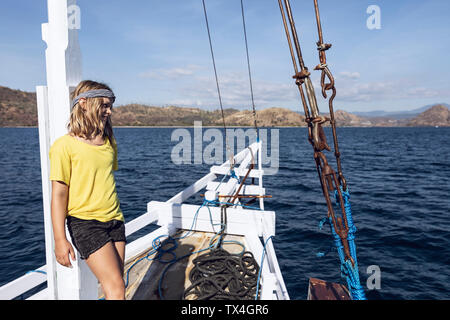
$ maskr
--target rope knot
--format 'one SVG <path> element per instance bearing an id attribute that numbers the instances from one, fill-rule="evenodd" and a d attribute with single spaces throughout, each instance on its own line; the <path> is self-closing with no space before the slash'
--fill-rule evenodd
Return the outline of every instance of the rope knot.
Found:
<path id="1" fill-rule="evenodd" d="M 332 44 L 323 43 L 317 42 L 317 50 L 322 51 L 326 51 L 332 47 Z"/>
<path id="2" fill-rule="evenodd" d="M 296 79 L 296 84 L 299 85 L 300 85 L 304 83 L 305 78 L 309 77 L 311 73 L 309 72 L 307 68 L 304 69 L 297 73 L 291 78 Z"/>

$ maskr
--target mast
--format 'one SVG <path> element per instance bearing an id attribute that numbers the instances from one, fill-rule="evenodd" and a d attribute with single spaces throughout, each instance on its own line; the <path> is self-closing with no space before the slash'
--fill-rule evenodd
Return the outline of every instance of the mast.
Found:
<path id="1" fill-rule="evenodd" d="M 48 0 L 48 23 L 42 24 L 42 39 L 48 44 L 45 52 L 47 80 L 47 86 L 36 86 L 38 113 L 40 152 L 43 202 L 46 256 L 47 290 L 49 299 L 97 299 L 98 284 L 96 279 L 84 261 L 80 259 L 76 252 L 76 261 L 72 262 L 72 269 L 61 266 L 56 261 L 54 253 L 54 241 L 51 218 L 51 182 L 49 178 L 50 169 L 49 156 L 49 148 L 57 138 L 67 133 L 66 125 L 70 114 L 70 91 L 82 80 L 81 55 L 78 40 L 78 33 L 80 18 L 80 11 L 75 0 Z M 70 242 L 70 236 L 66 229 L 67 238 Z"/>

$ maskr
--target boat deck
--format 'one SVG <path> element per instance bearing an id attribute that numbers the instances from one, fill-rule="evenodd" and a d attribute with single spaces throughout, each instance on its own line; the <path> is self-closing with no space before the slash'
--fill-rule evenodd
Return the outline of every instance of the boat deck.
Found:
<path id="1" fill-rule="evenodd" d="M 161 292 L 165 300 L 182 300 L 184 292 L 191 284 L 189 275 L 194 265 L 192 260 L 209 251 L 198 252 L 203 249 L 207 249 L 210 245 L 211 238 L 215 235 L 215 233 L 194 231 L 190 233 L 187 237 L 177 240 L 177 246 L 173 252 L 177 257 L 181 257 L 192 252 L 197 252 L 185 258 L 178 261 L 168 269 L 164 276 L 161 288 Z M 126 290 L 126 300 L 160 300 L 159 289 L 159 282 L 167 264 L 160 261 L 171 261 L 174 256 L 169 253 L 164 254 L 159 261 L 142 258 L 152 251 L 152 247 L 150 247 L 141 254 L 126 261 L 124 278 L 126 281 L 127 271 L 137 260 L 142 259 L 130 269 L 128 276 L 128 284 Z M 226 241 L 237 241 L 245 246 L 245 252 L 248 247 L 244 236 L 226 234 L 223 239 Z M 241 245 L 233 243 L 227 243 L 224 247 L 229 253 L 240 253 L 243 249 Z M 179 230 L 171 237 L 176 238 L 184 236 L 188 231 L 186 230 Z M 168 249 L 174 243 L 168 243 L 166 239 L 162 244 L 164 249 Z M 99 298 L 103 297 L 103 293 L 99 285 Z"/>
<path id="2" fill-rule="evenodd" d="M 219 166 L 212 166 L 209 173 L 166 201 L 151 201 L 147 203 L 147 211 L 126 224 L 125 231 L 127 237 L 150 225 L 158 226 L 158 228 L 126 244 L 125 272 L 126 285 L 126 300 L 189 299 L 254 299 L 258 288 L 258 298 L 262 300 L 289 300 L 289 296 L 280 270 L 272 240 L 275 235 L 275 211 L 264 210 L 264 198 L 266 191 L 262 184 L 263 173 L 261 155 L 262 141 L 252 143 L 233 157 L 234 173 L 231 177 L 229 160 Z M 103 298 L 103 293 L 97 279 L 81 259 L 75 259 L 72 269 L 58 266 L 56 262 L 42 266 L 39 271 L 46 272 L 47 276 L 38 272 L 25 275 L 12 283 L 0 288 L 0 296 L 12 299 L 34 288 L 47 280 L 48 287 L 31 296 L 30 299 L 92 300 Z M 239 202 L 225 210 L 219 202 L 211 199 L 219 199 L 224 196 L 234 195 L 259 198 L 259 206 L 242 206 Z M 173 246 L 172 239 L 178 239 L 176 248 L 153 261 L 153 242 L 159 239 L 164 240 L 162 249 L 163 253 Z M 236 242 L 223 244 L 223 250 L 209 250 L 212 239 L 216 241 L 219 226 L 225 228 L 226 233 L 222 240 Z M 208 193 L 209 200 L 199 205 L 184 203 L 191 197 L 201 192 Z M 53 245 L 52 241 L 46 241 L 47 256 L 54 259 Z M 258 179 L 258 184 L 244 184 L 246 177 Z M 256 159 L 258 159 L 258 169 L 249 169 Z M 192 285 L 190 280 L 191 270 L 194 281 Z M 172 263 L 174 257 L 181 260 Z M 46 217 L 50 217 L 50 212 L 46 212 Z M 215 257 L 206 256 L 210 253 Z M 209 270 L 204 270 L 206 264 Z M 223 179 L 229 175 L 228 180 Z"/>

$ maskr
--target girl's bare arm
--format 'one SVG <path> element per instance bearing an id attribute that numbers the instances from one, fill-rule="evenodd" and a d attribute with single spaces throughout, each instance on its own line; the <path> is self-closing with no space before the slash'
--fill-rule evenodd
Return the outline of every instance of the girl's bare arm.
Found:
<path id="1" fill-rule="evenodd" d="M 57 262 L 66 267 L 72 267 L 69 257 L 69 254 L 75 261 L 75 254 L 72 246 L 66 237 L 65 228 L 65 222 L 67 211 L 69 188 L 65 183 L 57 181 L 52 181 L 52 188 L 51 211 L 53 229 L 55 244 L 55 254 Z"/>

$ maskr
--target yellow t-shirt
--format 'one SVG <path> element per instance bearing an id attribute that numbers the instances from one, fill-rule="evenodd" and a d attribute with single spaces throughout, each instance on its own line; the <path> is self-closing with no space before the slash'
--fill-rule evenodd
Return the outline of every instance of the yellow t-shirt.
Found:
<path id="1" fill-rule="evenodd" d="M 120 208 L 120 203 L 116 190 L 116 186 L 113 171 L 118 169 L 117 152 L 117 146 L 114 140 L 111 146 L 109 139 L 105 139 L 105 143 L 101 146 L 94 146 L 79 140 L 67 134 L 57 139 L 50 148 L 49 156 L 50 160 L 50 180 L 62 181 L 69 186 L 68 209 L 68 215 L 87 220 L 95 219 L 103 222 L 110 221 L 114 219 L 124 221 L 123 213 Z"/>

